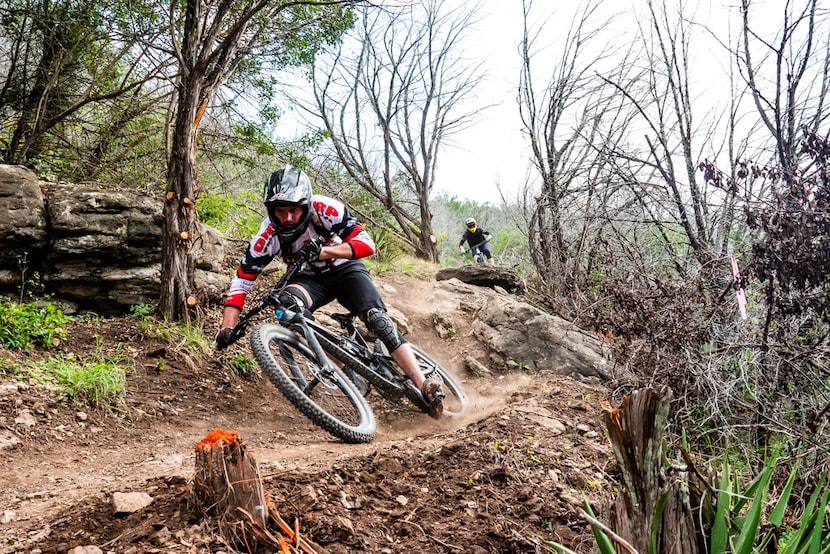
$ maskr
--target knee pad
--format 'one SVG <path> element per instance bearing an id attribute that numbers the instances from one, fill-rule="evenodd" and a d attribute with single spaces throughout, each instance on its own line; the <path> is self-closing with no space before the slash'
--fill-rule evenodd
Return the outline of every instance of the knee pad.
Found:
<path id="1" fill-rule="evenodd" d="M 286 309 L 296 312 L 303 312 L 305 308 L 303 300 L 296 295 L 284 289 L 279 295 L 278 298 Z"/>
<path id="2" fill-rule="evenodd" d="M 376 308 L 371 308 L 365 312 L 362 318 L 368 329 L 378 337 L 391 353 L 406 341 L 397 329 L 388 314 L 383 310 Z"/>

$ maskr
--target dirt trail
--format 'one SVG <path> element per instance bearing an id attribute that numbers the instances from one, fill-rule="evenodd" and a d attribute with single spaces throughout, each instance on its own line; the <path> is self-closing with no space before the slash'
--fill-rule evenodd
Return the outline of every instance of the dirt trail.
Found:
<path id="1" fill-rule="evenodd" d="M 244 376 L 230 372 L 217 354 L 199 362 L 137 331 L 133 317 L 74 325 L 60 348 L 65 352 L 83 353 L 96 344 L 127 344 L 134 351 L 137 370 L 130 375 L 124 406 L 118 412 L 102 412 L 69 404 L 46 388 L 19 385 L 7 378 L 0 383 L 0 446 L 0 498 L 0 552 L 65 552 L 74 546 L 97 545 L 105 552 L 215 552 L 226 548 L 211 528 L 194 520 L 187 506 L 188 483 L 193 471 L 193 446 L 212 428 L 236 429 L 253 454 L 266 478 L 266 488 L 287 520 L 295 520 L 324 552 L 545 552 L 544 541 L 556 540 L 579 552 L 590 552 L 592 541 L 577 511 L 583 494 L 595 497 L 614 486 L 598 406 L 608 391 L 555 375 L 495 374 L 485 378 L 473 378 L 462 369 L 463 356 L 481 347 L 462 332 L 448 341 L 437 339 L 430 317 L 436 310 L 455 311 L 459 303 L 428 281 L 393 273 L 377 278 L 387 303 L 407 316 L 410 338 L 460 378 L 473 403 L 466 416 L 437 422 L 405 406 L 394 406 L 370 396 L 380 424 L 376 439 L 368 445 L 344 445 L 308 423 L 257 371 Z M 108 499 L 113 491 L 147 491 L 155 502 L 138 514 L 123 518 L 113 517 Z M 158 350 L 166 352 L 166 367 L 158 371 Z"/>

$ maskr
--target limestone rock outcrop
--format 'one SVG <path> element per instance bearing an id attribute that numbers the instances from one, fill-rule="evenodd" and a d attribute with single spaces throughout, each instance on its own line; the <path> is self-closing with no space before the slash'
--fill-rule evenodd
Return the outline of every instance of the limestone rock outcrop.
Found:
<path id="1" fill-rule="evenodd" d="M 43 287 L 42 291 L 78 309 L 107 314 L 127 312 L 132 305 L 152 303 L 158 296 L 161 270 L 162 212 L 161 199 L 138 192 L 95 185 L 42 182 L 28 168 L 0 164 L 0 291 L 16 294 L 37 282 Z M 198 233 L 193 246 L 197 261 L 196 282 L 199 296 L 204 303 L 218 300 L 227 285 L 228 276 L 222 264 L 225 253 L 223 240 L 216 230 L 197 222 Z"/>

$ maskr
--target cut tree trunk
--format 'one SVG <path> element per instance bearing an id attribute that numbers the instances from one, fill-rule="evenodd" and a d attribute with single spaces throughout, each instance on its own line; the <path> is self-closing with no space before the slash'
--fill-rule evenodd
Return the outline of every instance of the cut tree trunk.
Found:
<path id="1" fill-rule="evenodd" d="M 610 440 L 621 474 L 622 486 L 610 513 L 609 527 L 616 536 L 617 552 L 630 551 L 622 548 L 622 539 L 639 552 L 683 554 L 694 554 L 705 551 L 705 545 L 696 529 L 694 515 L 700 497 L 694 492 L 701 489 L 696 474 L 690 472 L 688 466 L 681 464 L 671 466 L 667 463 L 663 437 L 667 424 L 671 395 L 670 391 L 657 392 L 649 387 L 625 396 L 621 408 L 603 407 Z M 653 540 L 653 550 L 648 546 Z"/>
<path id="2" fill-rule="evenodd" d="M 246 449 L 236 431 L 211 430 L 196 446 L 196 468 L 193 487 L 194 504 L 203 516 L 210 516 L 218 521 L 219 530 L 226 542 L 238 550 L 252 554 L 275 552 L 317 554 L 314 546 L 308 541 L 300 537 L 298 528 L 293 529 L 282 519 L 273 506 L 269 506 L 256 462 Z M 280 531 L 289 538 L 284 538 Z"/>

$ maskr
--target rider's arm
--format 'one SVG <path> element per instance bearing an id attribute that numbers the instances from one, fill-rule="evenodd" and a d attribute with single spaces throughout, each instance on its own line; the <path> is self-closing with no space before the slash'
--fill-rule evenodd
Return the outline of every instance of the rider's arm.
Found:
<path id="1" fill-rule="evenodd" d="M 274 230 L 269 219 L 265 217 L 258 232 L 251 240 L 231 281 L 225 300 L 225 306 L 233 308 L 232 310 L 224 309 L 223 314 L 229 314 L 235 312 L 238 320 L 238 312 L 242 310 L 247 295 L 252 289 L 257 278 L 268 264 L 272 261 L 279 252 L 279 242 L 274 234 Z"/>
<path id="2" fill-rule="evenodd" d="M 324 246 L 321 249 L 319 258 L 320 260 L 333 259 L 354 259 L 354 252 L 353 245 L 347 242 L 336 245 Z"/>
<path id="3" fill-rule="evenodd" d="M 376 245 L 359 220 L 351 214 L 346 206 L 338 200 L 316 194 L 314 204 L 323 226 L 339 237 L 342 242 L 340 244 L 326 245 L 321 250 L 320 259 L 358 259 L 373 255 L 376 251 Z"/>
<path id="4" fill-rule="evenodd" d="M 223 329 L 229 327 L 235 327 L 239 320 L 241 312 L 241 310 L 231 305 L 226 305 L 223 310 L 222 322 L 219 329 Z"/>

